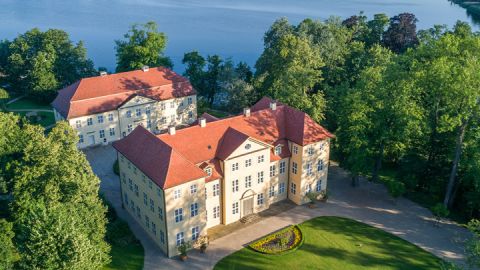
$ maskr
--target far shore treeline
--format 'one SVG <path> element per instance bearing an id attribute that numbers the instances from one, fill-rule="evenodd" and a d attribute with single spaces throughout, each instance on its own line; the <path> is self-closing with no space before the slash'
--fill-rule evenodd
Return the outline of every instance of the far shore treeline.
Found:
<path id="1" fill-rule="evenodd" d="M 351 173 L 352 185 L 358 186 L 360 177 L 385 184 L 393 197 L 404 196 L 430 209 L 437 217 L 447 216 L 463 223 L 480 218 L 480 72 L 480 34 L 474 32 L 467 23 L 459 22 L 451 28 L 437 25 L 429 29 L 417 30 L 415 14 L 404 13 L 391 17 L 381 14 L 369 18 L 360 13 L 343 20 L 334 16 L 324 21 L 307 19 L 294 26 L 285 17 L 276 20 L 264 35 L 264 49 L 253 69 L 243 62 L 234 63 L 217 55 L 202 55 L 199 51 L 186 52 L 182 62 L 187 67 L 183 75 L 189 78 L 199 95 L 199 109 L 210 108 L 237 113 L 263 96 L 268 96 L 304 111 L 336 135 L 333 141 L 332 158 Z M 58 125 L 47 135 L 16 117 L 0 112 L 0 192 L 5 208 L 0 209 L 0 269 L 94 269 L 109 262 L 109 246 L 105 241 L 106 209 L 98 197 L 98 180 L 77 148 L 74 132 L 68 125 Z M 82 42 L 74 44 L 66 31 L 55 29 L 44 31 L 35 28 L 11 40 L 0 41 L 0 104 L 10 97 L 24 95 L 48 104 L 55 96 L 56 91 L 84 77 L 96 76 L 99 72 L 87 55 Z M 158 30 L 156 23 L 134 24 L 123 37 L 113 43 L 116 49 L 117 72 L 138 69 L 145 65 L 173 67 L 172 61 L 164 52 L 167 45 L 167 36 Z M 480 265 L 480 245 L 478 237 L 468 243 L 466 251 L 472 265 Z M 471 222 L 472 227 L 480 232 L 479 223 Z M 57 238 L 62 238 L 63 246 L 54 245 Z"/>

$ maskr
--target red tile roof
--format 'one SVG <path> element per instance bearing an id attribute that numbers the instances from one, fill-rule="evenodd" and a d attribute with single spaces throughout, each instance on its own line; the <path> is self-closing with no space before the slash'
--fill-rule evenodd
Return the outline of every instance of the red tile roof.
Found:
<path id="1" fill-rule="evenodd" d="M 151 179 L 160 187 L 165 189 L 207 176 L 207 174 L 169 146 L 157 138 L 157 137 L 141 126 L 137 126 L 127 137 L 113 143 L 113 147 L 135 165 L 140 170 Z"/>
<path id="2" fill-rule="evenodd" d="M 139 126 L 127 137 L 114 143 L 114 147 L 123 154 L 162 187 L 166 188 L 200 178 L 202 174 L 206 175 L 198 166 L 205 167 L 212 164 L 215 169 L 213 177 L 208 177 L 209 181 L 216 179 L 222 175 L 219 161 L 226 158 L 247 139 L 251 138 L 272 145 L 283 144 L 282 153 L 279 157 L 271 153 L 270 160 L 276 160 L 291 156 L 288 146 L 288 140 L 303 146 L 333 137 L 328 131 L 315 122 L 305 113 L 285 105 L 277 105 L 277 110 L 265 109 L 259 109 L 247 117 L 241 115 L 210 122 L 204 127 L 197 125 L 178 130 L 173 136 L 167 133 L 155 136 Z"/>
<path id="3" fill-rule="evenodd" d="M 57 98 L 52 102 L 52 106 L 66 119 L 114 110 L 131 98 L 136 95 L 142 96 L 156 100 L 164 100 L 179 97 L 187 96 L 197 94 L 187 79 L 169 69 L 162 67 L 156 67 L 145 71 L 139 70 L 81 79 L 81 80 L 59 91 Z"/>

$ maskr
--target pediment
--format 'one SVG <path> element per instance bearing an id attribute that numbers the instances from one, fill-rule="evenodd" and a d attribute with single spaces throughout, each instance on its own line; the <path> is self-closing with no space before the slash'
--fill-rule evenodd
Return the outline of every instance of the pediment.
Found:
<path id="1" fill-rule="evenodd" d="M 122 105 L 121 104 L 120 108 L 126 108 L 144 104 L 155 102 L 155 100 L 143 96 L 135 95 L 128 100 Z"/>

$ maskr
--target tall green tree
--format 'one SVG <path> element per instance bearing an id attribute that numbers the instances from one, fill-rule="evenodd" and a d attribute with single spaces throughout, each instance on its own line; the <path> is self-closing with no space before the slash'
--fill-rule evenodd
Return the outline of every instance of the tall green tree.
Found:
<path id="1" fill-rule="evenodd" d="M 394 52 L 399 53 L 404 53 L 407 49 L 418 45 L 418 40 L 417 35 L 416 24 L 418 20 L 414 14 L 408 13 L 402 13 L 391 18 L 390 19 L 390 24 L 386 32 L 383 33 L 383 45 L 390 49 Z"/>
<path id="2" fill-rule="evenodd" d="M 3 71 L 10 90 L 36 96 L 47 101 L 51 100 L 56 94 L 56 90 L 72 83 L 83 77 L 91 76 L 96 73 L 92 61 L 87 58 L 85 49 L 82 42 L 75 44 L 71 41 L 67 33 L 61 30 L 51 29 L 43 32 L 35 28 L 20 35 L 12 41 L 4 41 L 0 47 L 0 66 L 4 66 Z"/>
<path id="3" fill-rule="evenodd" d="M 170 58 L 164 56 L 164 52 L 167 42 L 167 37 L 163 32 L 159 32 L 157 24 L 151 21 L 144 24 L 134 24 L 124 36 L 124 40 L 116 40 L 116 54 L 117 62 L 116 71 L 119 72 L 128 71 L 142 68 L 144 66 L 152 66 L 150 67 L 162 66 L 172 68 L 173 64 Z"/>
<path id="4" fill-rule="evenodd" d="M 13 228 L 12 224 L 4 219 L 0 219 L 0 269 L 9 270 L 14 268 L 14 264 L 19 260 L 19 256 L 15 246 L 13 242 L 14 235 Z"/>

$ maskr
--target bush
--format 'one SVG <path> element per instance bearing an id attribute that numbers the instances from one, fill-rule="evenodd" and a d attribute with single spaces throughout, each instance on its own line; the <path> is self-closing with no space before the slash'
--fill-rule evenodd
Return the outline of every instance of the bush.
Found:
<path id="1" fill-rule="evenodd" d="M 405 184 L 401 182 L 392 180 L 387 182 L 387 188 L 389 193 L 392 197 L 397 198 L 403 195 L 406 191 Z"/>
<path id="2" fill-rule="evenodd" d="M 120 173 L 119 167 L 119 163 L 118 159 L 114 162 L 113 167 L 113 171 L 118 177 Z"/>

